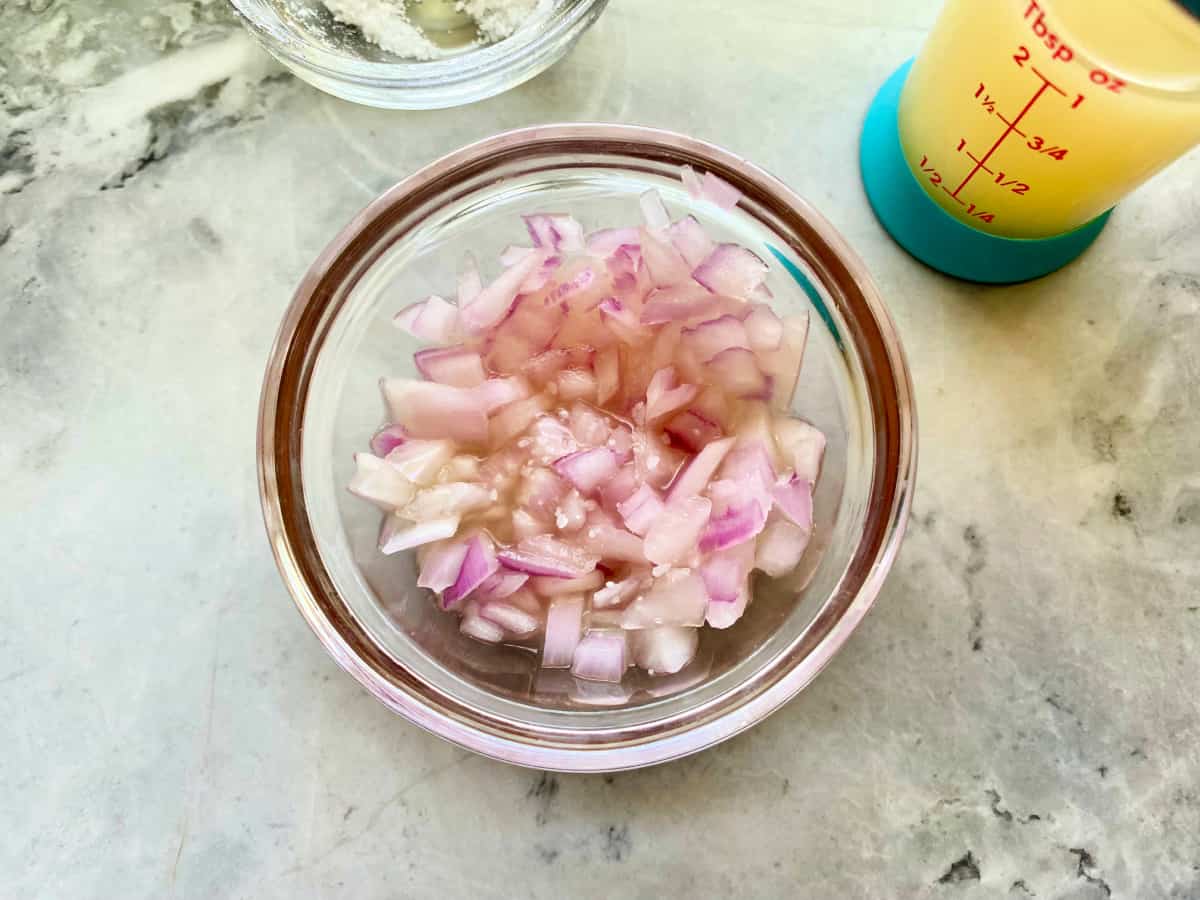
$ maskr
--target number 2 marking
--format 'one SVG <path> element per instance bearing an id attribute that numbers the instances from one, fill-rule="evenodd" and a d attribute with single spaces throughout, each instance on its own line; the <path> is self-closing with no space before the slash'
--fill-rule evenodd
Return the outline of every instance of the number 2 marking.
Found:
<path id="1" fill-rule="evenodd" d="M 1029 49 L 1023 45 L 1018 46 L 1018 53 L 1013 55 L 1013 59 L 1017 64 L 1019 66 L 1024 67 L 1024 65 L 1031 57 Z"/>

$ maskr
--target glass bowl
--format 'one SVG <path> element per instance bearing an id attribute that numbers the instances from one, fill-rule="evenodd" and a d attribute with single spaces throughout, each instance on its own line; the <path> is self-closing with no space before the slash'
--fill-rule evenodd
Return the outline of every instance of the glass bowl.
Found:
<path id="1" fill-rule="evenodd" d="M 259 420 L 260 485 L 266 525 L 280 571 L 300 610 L 332 656 L 391 710 L 464 747 L 510 763 L 562 771 L 607 771 L 644 766 L 685 755 L 732 736 L 765 717 L 808 684 L 841 646 L 870 607 L 896 555 L 907 520 L 916 466 L 914 411 L 909 373 L 893 323 L 862 263 L 825 219 L 778 180 L 720 148 L 676 134 L 628 125 L 553 125 L 509 132 L 460 149 L 399 183 L 362 211 L 327 247 L 304 277 L 282 324 L 266 373 Z M 390 322 L 396 310 L 429 293 L 452 294 L 458 264 L 468 249 L 491 261 L 506 244 L 527 241 L 519 214 L 537 211 L 569 211 L 591 228 L 639 221 L 638 195 L 657 187 L 675 217 L 690 212 L 718 239 L 738 241 L 773 264 L 768 284 L 780 313 L 810 309 L 812 325 L 794 410 L 824 430 L 829 443 L 815 499 L 815 537 L 797 573 L 756 587 L 755 599 L 741 620 L 728 630 L 703 629 L 698 659 L 674 677 L 653 678 L 631 670 L 620 687 L 577 681 L 564 671 L 540 670 L 533 654 L 514 647 L 483 645 L 459 634 L 457 618 L 440 611 L 417 581 L 412 555 L 382 556 L 376 547 L 380 513 L 346 491 L 354 460 L 381 422 L 380 375 L 412 375 L 414 343 Z M 682 164 L 713 172 L 739 188 L 745 197 L 731 213 L 688 196 L 677 178 Z"/>
<path id="2" fill-rule="evenodd" d="M 407 60 L 389 53 L 365 40 L 358 29 L 336 21 L 319 0 L 230 0 L 257 41 L 298 76 L 324 91 L 344 99 L 381 108 L 406 109 L 444 108 L 468 104 L 504 92 L 537 75 L 564 56 L 601 13 L 609 0 L 555 0 L 547 12 L 538 12 L 509 38 L 491 45 L 466 47 L 426 61 Z"/>

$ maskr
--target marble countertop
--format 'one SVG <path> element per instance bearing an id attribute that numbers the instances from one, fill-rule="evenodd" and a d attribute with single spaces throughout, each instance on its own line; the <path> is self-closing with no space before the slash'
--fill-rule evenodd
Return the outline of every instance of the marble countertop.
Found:
<path id="1" fill-rule="evenodd" d="M 1123 203 L 1091 252 L 1066 270 L 1026 287 L 983 289 L 940 278 L 899 251 L 872 218 L 856 176 L 856 140 L 865 105 L 892 68 L 918 47 L 938 0 L 757 0 L 752 4 L 617 1 L 567 60 L 517 91 L 464 110 L 384 113 L 329 99 L 279 70 L 249 41 L 222 1 L 11 0 L 0 7 L 0 533 L 5 552 L 0 591 L 0 895 L 17 898 L 444 897 L 1196 898 L 1200 896 L 1200 157 L 1194 152 Z M 898 565 L 872 613 L 826 672 L 795 701 L 749 733 L 680 763 L 615 776 L 565 777 L 513 769 L 446 745 L 389 713 L 332 663 L 294 609 L 274 568 L 258 513 L 254 444 L 259 377 L 279 318 L 300 275 L 334 231 L 383 188 L 446 150 L 502 129 L 553 120 L 614 120 L 666 127 L 718 142 L 759 162 L 815 202 L 865 257 L 896 317 L 911 361 L 921 419 L 921 470 L 913 523 Z"/>

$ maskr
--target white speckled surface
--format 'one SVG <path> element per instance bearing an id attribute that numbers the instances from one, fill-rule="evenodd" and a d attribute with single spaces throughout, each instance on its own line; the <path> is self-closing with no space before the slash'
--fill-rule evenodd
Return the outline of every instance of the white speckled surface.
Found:
<path id="1" fill-rule="evenodd" d="M 372 112 L 324 97 L 273 68 L 217 0 L 178 3 L 12 0 L 0 8 L 0 538 L 5 551 L 0 593 L 0 895 L 7 897 L 447 897 L 1198 898 L 1200 890 L 1200 258 L 1200 155 L 1194 153 L 1123 204 L 1091 253 L 1067 270 L 1030 286 L 992 291 L 955 283 L 924 270 L 885 238 L 867 208 L 855 173 L 858 124 L 876 85 L 918 45 L 936 0 L 755 0 L 730 17 L 730 3 L 618 0 L 567 61 L 513 93 L 466 110 L 414 114 Z M 668 127 L 722 143 L 774 171 L 819 205 L 865 257 L 894 309 L 912 364 L 921 413 L 922 463 L 915 519 L 899 565 L 871 616 L 818 682 L 764 725 L 708 753 L 657 769 L 608 777 L 540 776 L 467 755 L 390 715 L 333 665 L 298 616 L 277 577 L 260 524 L 254 474 L 255 413 L 261 367 L 292 286 L 328 237 L 377 192 L 438 154 L 505 127 L 567 119 L 616 120 Z"/>

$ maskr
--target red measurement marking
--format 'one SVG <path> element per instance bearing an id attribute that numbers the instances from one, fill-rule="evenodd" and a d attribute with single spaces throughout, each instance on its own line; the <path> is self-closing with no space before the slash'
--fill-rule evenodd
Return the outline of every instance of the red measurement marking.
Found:
<path id="1" fill-rule="evenodd" d="M 956 197 L 986 163 L 995 152 L 1013 132 L 1019 123 L 1040 99 L 1048 88 L 1053 85 L 1043 77 L 1043 83 L 1037 90 L 1019 113 L 995 142 L 981 160 L 977 161 L 974 167 L 951 194 Z"/>
<path id="2" fill-rule="evenodd" d="M 940 185 L 944 191 L 956 202 L 961 205 L 966 205 L 966 201 L 952 194 L 948 186 L 944 185 Z"/>
<path id="3" fill-rule="evenodd" d="M 1035 67 L 1030 66 L 1031 70 L 1047 85 L 1063 96 L 1067 96 L 1066 92 L 1060 88 L 1044 75 Z"/>
<path id="4" fill-rule="evenodd" d="M 1012 126 L 1013 131 L 1024 138 L 1028 135 L 1020 129 L 1016 127 L 1007 119 L 1001 114 L 997 113 L 997 117 L 1003 122 L 1007 125 Z"/>

